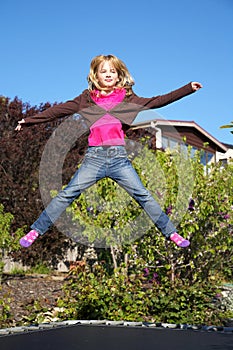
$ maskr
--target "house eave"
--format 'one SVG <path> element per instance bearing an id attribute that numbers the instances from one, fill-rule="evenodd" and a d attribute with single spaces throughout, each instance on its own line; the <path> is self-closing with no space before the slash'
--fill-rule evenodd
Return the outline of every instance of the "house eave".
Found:
<path id="1" fill-rule="evenodd" d="M 138 128 L 144 128 L 149 127 L 151 126 L 151 122 L 153 122 L 154 126 L 157 127 L 163 126 L 167 126 L 178 127 L 176 126 L 183 127 L 181 126 L 186 127 L 194 128 L 208 139 L 217 146 L 217 148 L 223 152 L 224 154 L 228 149 L 228 147 L 219 141 L 205 130 L 199 125 L 196 122 L 192 121 L 171 120 L 170 120 L 156 119 L 152 120 L 148 120 L 143 122 L 134 123 L 133 128 L 137 129 Z"/>

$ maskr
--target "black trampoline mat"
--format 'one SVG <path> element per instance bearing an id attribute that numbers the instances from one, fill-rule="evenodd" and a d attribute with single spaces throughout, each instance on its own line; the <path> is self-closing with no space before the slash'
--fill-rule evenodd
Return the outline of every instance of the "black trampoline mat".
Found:
<path id="1" fill-rule="evenodd" d="M 75 325 L 73 326 L 63 327 L 39 331 L 34 331 L 24 334 L 8 335 L 0 338 L 0 349 L 3 350 L 95 350 L 145 350 L 149 349 L 162 350 L 233 350 L 233 333 L 216 332 L 212 331 L 169 329 L 156 329 L 137 327 L 111 326 Z"/>

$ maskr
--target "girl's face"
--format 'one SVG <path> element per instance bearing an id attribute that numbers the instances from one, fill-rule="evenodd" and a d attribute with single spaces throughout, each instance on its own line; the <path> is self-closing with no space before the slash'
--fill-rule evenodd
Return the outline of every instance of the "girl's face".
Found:
<path id="1" fill-rule="evenodd" d="M 97 70 L 97 79 L 99 84 L 101 88 L 104 88 L 110 91 L 112 91 L 116 85 L 119 80 L 117 71 L 113 65 L 108 61 L 103 61 L 99 66 Z"/>

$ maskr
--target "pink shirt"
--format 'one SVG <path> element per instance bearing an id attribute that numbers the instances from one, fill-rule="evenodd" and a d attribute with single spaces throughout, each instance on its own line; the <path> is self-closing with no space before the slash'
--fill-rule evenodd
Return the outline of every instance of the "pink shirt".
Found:
<path id="1" fill-rule="evenodd" d="M 124 134 L 120 120 L 112 116 L 107 112 L 103 117 L 98 120 L 91 126 L 90 130 L 90 134 L 88 140 L 89 146 L 118 145 L 125 145 Z M 111 109 L 119 103 L 123 101 L 126 92 L 125 89 L 115 89 L 111 94 L 107 95 L 99 95 L 99 92 L 96 90 L 91 93 L 91 97 L 95 103 L 105 109 L 106 111 Z"/>

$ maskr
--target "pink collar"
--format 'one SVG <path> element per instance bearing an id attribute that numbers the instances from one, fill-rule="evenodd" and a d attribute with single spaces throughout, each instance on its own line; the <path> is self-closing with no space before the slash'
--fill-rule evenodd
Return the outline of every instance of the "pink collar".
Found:
<path id="1" fill-rule="evenodd" d="M 100 91 L 96 89 L 91 91 L 90 94 L 92 99 L 96 102 L 99 100 L 104 99 L 110 99 L 113 101 L 120 102 L 124 99 L 126 92 L 127 91 L 123 88 L 115 88 L 111 93 L 106 95 L 102 94 L 101 93 Z"/>

